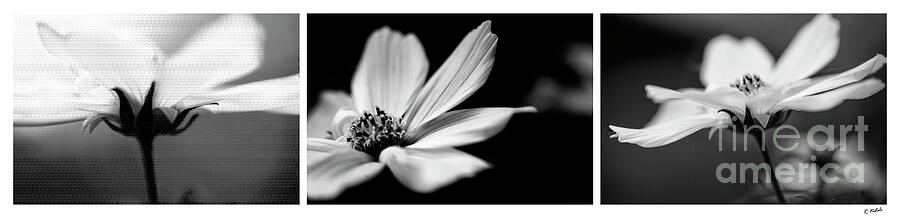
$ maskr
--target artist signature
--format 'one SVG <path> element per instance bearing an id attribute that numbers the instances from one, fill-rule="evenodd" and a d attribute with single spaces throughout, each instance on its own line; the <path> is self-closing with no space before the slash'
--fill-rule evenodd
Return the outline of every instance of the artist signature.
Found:
<path id="1" fill-rule="evenodd" d="M 878 208 L 864 209 L 864 214 L 868 214 L 872 213 L 881 212 L 882 210 L 882 208 L 880 207 L 876 207 Z"/>

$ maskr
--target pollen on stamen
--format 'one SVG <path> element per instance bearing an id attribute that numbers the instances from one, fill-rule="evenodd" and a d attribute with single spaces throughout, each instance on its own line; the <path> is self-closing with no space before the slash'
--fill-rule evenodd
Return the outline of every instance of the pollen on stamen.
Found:
<path id="1" fill-rule="evenodd" d="M 758 75 L 754 74 L 744 74 L 743 77 L 730 84 L 729 86 L 737 89 L 746 95 L 756 94 L 759 89 L 769 86 L 769 85 L 762 81 Z"/>
<path id="2" fill-rule="evenodd" d="M 367 154 L 373 157 L 377 158 L 381 151 L 391 146 L 403 146 L 403 138 L 405 131 L 402 127 L 402 118 L 389 115 L 385 111 L 377 107 L 375 113 L 366 111 L 360 116 L 353 120 L 348 128 L 346 140 L 354 149 Z"/>

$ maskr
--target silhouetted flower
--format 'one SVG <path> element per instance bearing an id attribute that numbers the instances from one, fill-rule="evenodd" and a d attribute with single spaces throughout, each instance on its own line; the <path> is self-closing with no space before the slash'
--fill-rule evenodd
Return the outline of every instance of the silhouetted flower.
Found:
<path id="1" fill-rule="evenodd" d="M 251 15 L 226 15 L 195 35 L 178 53 L 168 57 L 142 33 L 126 28 L 113 26 L 81 28 L 65 34 L 59 32 L 46 23 L 37 23 L 38 34 L 47 52 L 57 59 L 45 61 L 61 61 L 73 71 L 72 76 L 43 75 L 35 83 L 18 84 L 15 93 L 14 126 L 46 126 L 81 121 L 83 131 L 90 132 L 101 122 L 106 122 L 110 128 L 127 136 L 134 136 L 139 134 L 174 135 L 184 131 L 202 111 L 221 112 L 267 111 L 294 114 L 299 114 L 299 79 L 296 75 L 232 86 L 225 85 L 250 73 L 259 65 L 262 58 L 262 43 L 264 32 Z"/>

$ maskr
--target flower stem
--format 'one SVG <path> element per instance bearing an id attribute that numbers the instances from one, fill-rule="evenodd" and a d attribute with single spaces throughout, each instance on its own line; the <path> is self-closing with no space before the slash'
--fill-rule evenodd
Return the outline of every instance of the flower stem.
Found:
<path id="1" fill-rule="evenodd" d="M 779 202 L 783 204 L 787 202 L 786 201 L 781 190 L 780 185 L 775 175 L 775 168 L 769 154 L 768 150 L 765 149 L 764 142 L 762 138 L 762 130 L 752 130 L 748 133 L 755 138 L 759 145 L 764 161 L 770 166 L 769 173 L 769 177 L 772 182 L 774 191 Z"/>
<path id="2" fill-rule="evenodd" d="M 145 137 L 138 136 L 137 138 L 139 142 L 141 148 L 146 182 L 148 195 L 150 204 L 159 204 L 158 197 L 155 174 L 154 165 L 153 152 L 153 144 L 154 136 Z"/>

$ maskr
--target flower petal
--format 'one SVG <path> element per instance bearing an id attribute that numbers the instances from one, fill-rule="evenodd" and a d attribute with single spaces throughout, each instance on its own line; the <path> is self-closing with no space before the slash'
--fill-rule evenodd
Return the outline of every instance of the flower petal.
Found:
<path id="1" fill-rule="evenodd" d="M 220 85 L 242 77 L 252 72 L 261 62 L 263 55 L 263 42 L 266 33 L 251 15 L 224 15 L 193 36 L 178 53 L 166 60 L 165 67 L 157 77 L 157 88 L 160 94 L 154 102 L 157 107 L 174 106 L 185 97 L 206 91 Z"/>
<path id="2" fill-rule="evenodd" d="M 766 90 L 761 90 L 748 98 L 747 103 L 747 107 L 750 112 L 752 117 L 765 128 L 768 127 L 770 119 L 776 111 L 769 110 L 785 98 L 783 89 L 786 88 L 779 86 Z"/>
<path id="3" fill-rule="evenodd" d="M 91 133 L 96 127 L 98 125 L 103 121 L 104 115 L 97 115 L 86 119 L 82 122 L 82 132 L 89 133 Z"/>
<path id="4" fill-rule="evenodd" d="M 38 32 L 46 49 L 52 54 L 78 70 L 83 70 L 88 73 L 102 85 L 108 89 L 120 88 L 126 91 L 128 95 L 139 101 L 143 101 L 145 93 L 149 88 L 157 68 L 160 64 L 161 52 L 147 39 L 139 36 L 125 29 L 107 28 L 113 30 L 105 31 L 89 30 L 77 31 L 66 34 L 61 34 L 44 23 L 38 23 Z"/>
<path id="5" fill-rule="evenodd" d="M 293 75 L 285 77 L 249 83 L 227 88 L 220 90 L 193 96 L 189 96 L 180 104 L 184 108 L 212 103 L 219 103 L 216 105 L 204 106 L 215 112 L 238 112 L 261 111 L 290 114 L 299 114 L 299 87 L 300 85 L 299 76 Z"/>
<path id="6" fill-rule="evenodd" d="M 346 138 L 340 138 L 345 135 L 348 129 L 350 124 L 354 119 L 358 118 L 361 114 L 355 110 L 344 107 L 339 109 L 333 116 L 330 126 L 331 126 L 330 131 L 328 138 L 344 140 Z"/>
<path id="7" fill-rule="evenodd" d="M 314 165 L 322 160 L 326 158 L 330 155 L 339 151 L 343 149 L 349 149 L 350 147 L 346 144 L 334 140 L 319 138 L 307 138 L 307 165 Z"/>
<path id="8" fill-rule="evenodd" d="M 837 106 L 845 100 L 852 99 L 861 99 L 866 98 L 876 93 L 885 88 L 885 84 L 881 81 L 875 78 L 871 78 L 864 81 L 847 85 L 843 87 L 819 94 L 796 98 L 789 100 L 783 101 L 774 107 L 773 111 L 788 109 L 803 111 L 814 112 L 825 111 Z"/>
<path id="9" fill-rule="evenodd" d="M 706 46 L 704 53 L 704 58 L 701 67 L 701 82 L 708 88 L 713 88 L 726 87 L 737 79 L 739 79 L 745 74 L 753 73 L 765 78 L 771 70 L 773 63 L 773 59 L 771 55 L 761 43 L 753 38 L 747 37 L 739 41 L 735 37 L 725 34 L 713 38 Z"/>
<path id="10" fill-rule="evenodd" d="M 703 113 L 707 113 L 712 109 L 706 106 L 687 99 L 673 99 L 661 103 L 654 116 L 645 126 L 652 126 L 657 124 L 684 117 L 698 115 Z"/>
<path id="11" fill-rule="evenodd" d="M 200 106 L 188 112 L 184 117 L 192 117 L 196 115 L 201 116 L 209 116 L 215 113 L 207 107 L 201 106 Z M 181 122 L 176 128 L 176 129 L 180 129 L 187 128 L 188 126 L 191 122 Z"/>
<path id="12" fill-rule="evenodd" d="M 452 111 L 444 114 L 423 124 L 408 132 L 406 139 L 415 142 L 408 148 L 439 148 L 452 147 L 476 143 L 487 139 L 499 133 L 506 125 L 509 120 L 515 113 L 532 112 L 536 112 L 535 107 L 523 107 L 521 108 L 483 108 L 460 110 Z"/>
<path id="13" fill-rule="evenodd" d="M 428 62 L 423 48 L 417 37 L 412 34 L 404 35 L 387 27 L 383 27 L 372 34 L 369 38 L 359 65 L 352 81 L 352 93 L 358 109 L 366 111 L 375 111 L 375 107 L 380 107 L 390 114 L 401 115 L 408 106 L 413 96 L 423 84 L 428 68 Z"/>
<path id="14" fill-rule="evenodd" d="M 326 200 L 335 198 L 346 188 L 357 185 L 374 177 L 383 169 L 384 164 L 373 162 L 372 157 L 364 153 L 351 149 L 340 149 L 332 152 L 326 157 L 312 164 L 308 165 L 308 190 L 307 195 L 309 199 Z"/>
<path id="15" fill-rule="evenodd" d="M 76 107 L 57 105 L 47 105 L 35 106 L 31 105 L 25 106 L 25 100 L 15 99 L 16 106 L 14 114 L 14 126 L 46 126 L 62 124 L 80 121 L 84 120 L 93 114 L 89 112 L 80 110 Z M 47 102 L 47 99 L 38 101 L 34 101 L 31 103 L 42 102 Z"/>
<path id="16" fill-rule="evenodd" d="M 491 21 L 485 21 L 476 29 L 468 33 L 448 58 L 429 80 L 415 98 L 411 106 L 404 115 L 404 120 L 408 121 L 405 125 L 412 128 L 428 121 L 451 109 L 470 96 L 485 83 L 494 63 L 494 54 L 498 37 L 491 32 Z"/>
<path id="17" fill-rule="evenodd" d="M 421 193 L 429 193 L 452 183 L 462 178 L 471 177 L 476 173 L 490 167 L 488 163 L 478 158 L 466 153 L 452 148 L 426 149 L 402 148 L 394 146 L 386 149 L 381 153 L 379 160 L 387 165 L 398 180 L 407 187 L 414 191 Z"/>
<path id="18" fill-rule="evenodd" d="M 646 85 L 645 89 L 647 93 L 647 97 L 651 99 L 656 103 L 664 102 L 669 100 L 678 99 L 687 99 L 700 104 L 719 110 L 723 109 L 728 110 L 743 118 L 745 113 L 746 99 L 745 95 L 735 89 L 729 88 L 727 87 L 703 91 L 701 91 L 694 89 L 684 89 L 681 91 L 677 91 L 652 85 Z"/>
<path id="19" fill-rule="evenodd" d="M 773 79 L 770 81 L 776 85 L 788 83 L 806 78 L 816 73 L 830 62 L 836 55 L 839 45 L 839 35 L 840 23 L 830 15 L 825 14 L 816 16 L 816 17 L 800 29 L 776 64 L 772 73 Z"/>
<path id="20" fill-rule="evenodd" d="M 860 65 L 843 73 L 803 79 L 791 82 L 781 86 L 777 86 L 771 91 L 760 93 L 750 98 L 748 102 L 748 107 L 755 118 L 766 127 L 770 116 L 786 108 L 782 102 L 790 102 L 787 104 L 795 104 L 790 103 L 809 96 L 830 91 L 848 84 L 855 83 L 880 69 L 885 64 L 886 60 L 884 56 L 880 55 L 875 55 L 877 56 Z M 823 107 L 830 109 L 841 102 L 834 102 L 834 105 L 805 105 L 800 107 L 812 107 L 810 108 Z"/>
<path id="21" fill-rule="evenodd" d="M 331 124 L 336 112 L 342 108 L 352 108 L 354 104 L 353 99 L 346 93 L 342 91 L 330 91 L 326 90 L 320 94 L 319 102 L 311 112 L 309 112 L 307 127 L 307 131 L 308 137 L 319 138 L 324 138 L 330 135 L 326 133 L 331 129 Z"/>
<path id="22" fill-rule="evenodd" d="M 852 83 L 857 82 L 878 71 L 886 62 L 886 58 L 882 55 L 879 54 L 860 65 L 851 69 L 836 75 L 829 75 L 824 78 L 816 77 L 818 78 L 812 78 L 819 81 L 793 94 L 784 100 L 791 100 L 804 97 L 810 95 L 823 92 Z"/>
<path id="23" fill-rule="evenodd" d="M 722 118 L 716 115 L 720 113 L 705 113 L 705 114 L 690 116 L 677 119 L 640 129 L 625 128 L 611 125 L 608 127 L 615 133 L 609 138 L 618 138 L 618 142 L 623 142 L 635 144 L 645 148 L 651 148 L 658 147 L 672 143 L 704 128 L 717 126 Z"/>
<path id="24" fill-rule="evenodd" d="M 24 86 L 16 85 L 17 89 L 14 93 L 14 126 L 45 126 L 61 124 L 85 120 L 90 117 L 100 114 L 111 115 L 117 115 L 118 104 L 115 100 L 115 96 L 105 88 L 99 87 L 89 90 L 85 93 L 78 92 L 76 87 L 55 81 L 44 81 Z"/>

